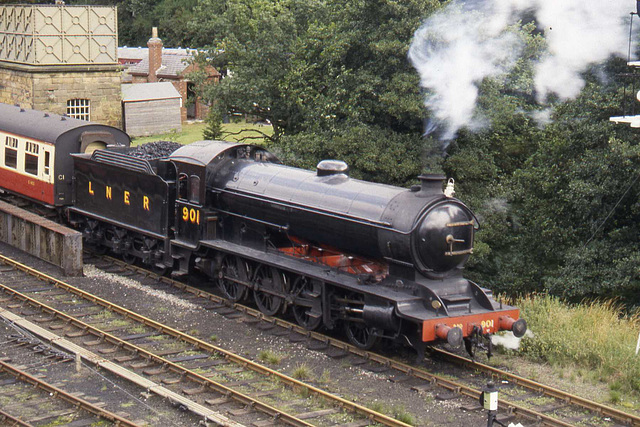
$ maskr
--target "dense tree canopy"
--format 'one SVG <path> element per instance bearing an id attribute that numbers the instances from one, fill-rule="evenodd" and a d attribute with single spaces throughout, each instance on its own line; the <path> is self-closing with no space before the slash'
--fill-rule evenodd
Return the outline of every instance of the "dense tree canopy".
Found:
<path id="1" fill-rule="evenodd" d="M 464 128 L 449 145 L 444 157 L 439 140 L 422 135 L 430 113 L 424 109 L 418 75 L 406 59 L 413 33 L 425 19 L 442 7 L 439 0 L 185 0 L 107 0 L 119 8 L 120 45 L 145 45 L 151 26 L 158 26 L 165 45 L 207 48 L 198 60 L 211 63 L 227 75 L 218 85 L 202 84 L 202 94 L 218 111 L 211 117 L 237 113 L 272 122 L 275 130 L 268 145 L 288 163 L 312 169 L 320 159 L 337 158 L 349 163 L 354 177 L 406 186 L 424 171 L 443 172 L 456 179 L 458 196 L 473 208 L 482 223 L 466 275 L 503 293 L 550 292 L 576 301 L 585 297 L 619 296 L 630 304 L 640 304 L 640 150 L 638 130 L 610 123 L 608 117 L 621 114 L 621 87 L 616 75 L 627 70 L 623 61 L 614 59 L 585 73 L 587 83 L 577 99 L 537 106 L 532 66 L 544 53 L 547 46 L 533 19 L 513 27 L 525 44 L 518 62 L 505 78 L 486 78 L 480 86 L 479 113 L 486 117 L 487 126 L 477 133 Z M 546 115 L 550 121 L 543 126 L 534 118 Z"/>
<path id="2" fill-rule="evenodd" d="M 271 1 L 237 0 L 206 0 L 198 5 L 195 26 L 206 29 L 205 34 L 215 34 L 208 58 L 219 69 L 231 69 L 232 77 L 224 79 L 221 84 L 208 86 L 205 96 L 228 110 L 268 120 L 274 125 L 273 149 L 288 162 L 311 168 L 323 158 L 341 158 L 351 165 L 354 176 L 405 185 L 422 171 L 424 153 L 429 144 L 422 136 L 424 111 L 417 76 L 406 59 L 410 39 L 424 17 L 440 6 L 438 1 L 409 1 L 400 3 L 386 0 L 330 1 L 289 0 Z"/>
<path id="3" fill-rule="evenodd" d="M 443 170 L 458 181 L 459 194 L 478 214 L 483 225 L 477 237 L 476 252 L 467 274 L 481 283 L 503 292 L 548 291 L 577 301 L 583 297 L 622 296 L 630 303 L 639 303 L 640 277 L 640 211 L 639 192 L 640 152 L 637 133 L 624 126 L 610 124 L 608 117 L 620 114 L 621 98 L 616 74 L 625 71 L 622 61 L 611 60 L 607 67 L 595 67 L 585 77 L 588 83 L 577 100 L 536 105 L 532 66 L 546 51 L 545 41 L 533 22 L 514 27 L 525 43 L 518 62 L 505 79 L 485 79 L 480 88 L 479 109 L 489 123 L 482 132 L 462 131 L 449 147 L 445 159 L 439 154 L 439 143 L 422 135 L 428 112 L 423 109 L 417 76 L 405 57 L 412 35 L 422 20 L 439 8 L 439 2 L 397 2 L 378 0 L 308 2 L 304 0 L 266 2 L 247 0 L 208 0 L 198 5 L 198 26 L 210 25 L 208 34 L 215 34 L 209 59 L 219 67 L 233 70 L 233 76 L 210 88 L 206 95 L 224 108 L 270 120 L 276 129 L 272 146 L 286 161 L 311 169 L 320 158 L 339 158 L 348 162 L 357 177 L 401 185 L 409 183 L 419 172 Z M 548 114 L 550 121 L 545 127 L 533 118 Z"/>

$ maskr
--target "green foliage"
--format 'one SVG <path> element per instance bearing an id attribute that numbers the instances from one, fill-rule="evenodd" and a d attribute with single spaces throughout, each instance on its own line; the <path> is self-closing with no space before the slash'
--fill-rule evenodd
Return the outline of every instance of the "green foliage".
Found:
<path id="1" fill-rule="evenodd" d="M 273 132 L 254 133 L 286 163 L 311 169 L 322 159 L 333 158 L 348 162 L 353 177 L 397 185 L 409 186 L 422 171 L 443 172 L 456 179 L 457 195 L 475 211 L 482 225 L 465 275 L 485 286 L 507 293 L 548 292 L 576 301 L 584 297 L 621 296 L 627 304 L 640 304 L 640 246 L 637 239 L 640 234 L 640 152 L 637 131 L 608 121 L 609 116 L 620 115 L 621 94 L 615 74 L 627 71 L 623 60 L 611 60 L 584 73 L 587 83 L 578 100 L 556 102 L 544 109 L 535 103 L 534 64 L 545 54 L 546 42 L 534 23 L 518 23 L 511 28 L 525 44 L 520 57 L 508 76 L 485 80 L 481 83 L 478 115 L 484 117 L 488 126 L 478 133 L 463 129 L 441 157 L 440 143 L 421 134 L 429 113 L 424 111 L 418 76 L 406 58 L 411 38 L 423 20 L 441 7 L 441 1 L 341 0 L 110 0 L 106 3 L 118 5 L 121 44 L 144 45 L 149 37 L 151 26 L 158 26 L 166 46 L 209 47 L 197 60 L 214 66 L 226 75 L 219 84 L 207 83 L 203 75 L 194 74 L 192 81 L 203 84 L 199 96 L 224 111 L 273 123 Z M 218 137 L 217 117 L 209 120 L 211 136 Z M 533 118 L 547 115 L 551 123 L 544 126 Z"/>
<path id="2" fill-rule="evenodd" d="M 296 367 L 292 373 L 292 377 L 299 380 L 303 380 L 302 381 L 311 379 L 313 376 L 313 371 L 305 364 L 301 364 Z"/>
<path id="3" fill-rule="evenodd" d="M 275 365 L 280 364 L 283 358 L 283 356 L 271 350 L 267 349 L 268 350 L 262 350 L 258 355 L 258 359 L 264 362 Z"/>
<path id="4" fill-rule="evenodd" d="M 203 138 L 206 140 L 220 140 L 222 136 L 223 132 L 222 125 L 222 118 L 220 113 L 217 108 L 212 107 L 209 111 L 205 120 L 206 126 L 203 132 Z"/>
<path id="5" fill-rule="evenodd" d="M 305 131 L 292 136 L 284 135 L 278 144 L 272 144 L 272 149 L 285 163 L 309 169 L 313 169 L 321 159 L 336 159 L 345 160 L 352 171 L 350 175 L 356 178 L 402 185 L 412 182 L 421 171 L 423 154 L 422 143 L 418 136 L 400 134 L 375 126 L 367 126 L 362 123 L 332 131 L 319 132 Z"/>
<path id="6" fill-rule="evenodd" d="M 423 110 L 417 75 L 409 64 L 406 56 L 411 37 L 423 18 L 440 6 L 438 1 L 411 1 L 399 3 L 387 0 L 365 0 L 357 1 L 331 0 L 316 2 L 304 0 L 257 1 L 253 0 L 206 0 L 199 4 L 195 25 L 211 37 L 209 53 L 201 58 L 221 70 L 228 69 L 233 73 L 218 84 L 210 84 L 203 92 L 204 99 L 221 103 L 229 112 L 247 114 L 272 123 L 275 129 L 269 147 L 298 166 L 313 168 L 320 159 L 333 158 L 347 161 L 356 177 L 397 184 L 411 183 L 422 170 L 424 156 L 431 144 L 422 138 Z"/>
<path id="7" fill-rule="evenodd" d="M 517 74 L 499 82 L 488 79 L 481 86 L 480 109 L 489 122 L 487 129 L 479 133 L 462 132 L 452 144 L 443 166 L 446 173 L 456 179 L 459 197 L 469 204 L 477 214 L 482 226 L 476 238 L 474 256 L 468 265 L 467 276 L 496 290 L 511 293 L 546 291 L 576 301 L 586 297 L 604 297 L 621 296 L 628 305 L 640 303 L 639 237 L 640 233 L 640 184 L 636 181 L 640 170 L 640 150 L 637 133 L 624 125 L 615 125 L 608 121 L 610 116 L 620 115 L 621 95 L 614 74 L 626 70 L 616 60 L 585 74 L 587 84 L 577 99 L 552 105 L 548 111 L 539 111 L 534 102 L 534 90 L 530 76 L 531 59 L 538 57 L 545 46 L 530 26 L 524 26 L 522 31 L 527 32 L 525 55 L 517 67 Z M 531 118 L 546 112 L 551 122 L 541 127 Z M 610 77 L 606 83 L 601 83 L 601 74 Z"/>

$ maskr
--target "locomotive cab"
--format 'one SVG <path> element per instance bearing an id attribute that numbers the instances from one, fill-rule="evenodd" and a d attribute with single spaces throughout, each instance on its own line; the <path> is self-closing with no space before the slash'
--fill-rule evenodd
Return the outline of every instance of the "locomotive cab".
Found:
<path id="1" fill-rule="evenodd" d="M 216 191 L 211 188 L 210 183 L 224 160 L 250 158 L 257 160 L 277 161 L 273 155 L 266 156 L 262 154 L 267 152 L 254 146 L 242 144 L 231 144 L 219 141 L 201 141 L 179 148 L 169 158 L 176 167 L 178 179 L 176 201 L 176 243 L 196 249 L 202 240 L 211 240 L 217 238 L 218 214 L 212 209 L 217 207 Z"/>

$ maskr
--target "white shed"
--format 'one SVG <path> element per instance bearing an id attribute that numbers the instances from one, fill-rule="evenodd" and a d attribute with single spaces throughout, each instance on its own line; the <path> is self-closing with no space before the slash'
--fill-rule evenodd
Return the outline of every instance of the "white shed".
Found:
<path id="1" fill-rule="evenodd" d="M 182 98 L 171 82 L 160 82 L 156 83 L 122 84 L 123 120 L 125 131 L 131 136 L 144 136 L 164 133 L 174 130 L 181 132 L 181 114 Z"/>

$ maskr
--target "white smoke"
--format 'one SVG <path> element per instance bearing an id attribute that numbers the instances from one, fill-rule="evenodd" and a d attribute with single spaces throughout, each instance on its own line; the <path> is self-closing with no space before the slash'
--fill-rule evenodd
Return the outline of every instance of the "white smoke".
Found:
<path id="1" fill-rule="evenodd" d="M 584 85 L 581 75 L 590 65 L 600 63 L 613 55 L 626 56 L 628 44 L 628 31 L 629 13 L 634 10 L 634 3 L 629 0 L 466 0 L 455 0 L 430 17 L 415 34 L 408 56 L 420 75 L 422 88 L 428 89 L 425 104 L 432 113 L 432 118 L 442 126 L 442 139 L 451 139 L 462 126 L 474 130 L 484 127 L 485 121 L 475 110 L 479 84 L 487 77 L 499 78 L 511 71 L 521 53 L 524 44 L 510 28 L 516 27 L 525 12 L 535 17 L 537 24 L 543 32 L 548 46 L 547 53 L 535 67 L 535 85 L 538 101 L 543 103 L 552 92 L 562 99 L 573 98 L 579 94 Z"/>
<path id="2" fill-rule="evenodd" d="M 504 334 L 491 336 L 492 344 L 496 346 L 501 346 L 506 349 L 515 350 L 519 349 L 520 343 L 522 339 L 515 337 L 511 331 L 506 331 Z M 525 333 L 525 337 L 532 338 L 535 336 L 529 329 Z"/>

